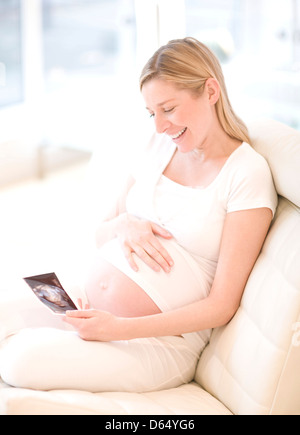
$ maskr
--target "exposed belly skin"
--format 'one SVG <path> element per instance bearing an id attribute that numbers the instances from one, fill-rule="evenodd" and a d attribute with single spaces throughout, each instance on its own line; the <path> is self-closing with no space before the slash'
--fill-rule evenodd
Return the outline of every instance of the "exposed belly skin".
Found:
<path id="1" fill-rule="evenodd" d="M 99 257 L 91 270 L 85 288 L 86 292 L 91 308 L 106 311 L 121 317 L 141 317 L 161 313 L 161 311 L 149 296 L 144 292 L 142 288 L 114 266 L 107 262 L 103 258 Z"/>

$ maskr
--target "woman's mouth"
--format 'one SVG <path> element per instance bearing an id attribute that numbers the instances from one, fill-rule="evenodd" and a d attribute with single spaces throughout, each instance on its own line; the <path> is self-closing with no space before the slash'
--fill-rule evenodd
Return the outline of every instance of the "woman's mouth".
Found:
<path id="1" fill-rule="evenodd" d="M 187 130 L 187 127 L 186 127 L 179 132 L 177 134 L 171 135 L 170 136 L 172 140 L 177 140 L 182 137 Z"/>

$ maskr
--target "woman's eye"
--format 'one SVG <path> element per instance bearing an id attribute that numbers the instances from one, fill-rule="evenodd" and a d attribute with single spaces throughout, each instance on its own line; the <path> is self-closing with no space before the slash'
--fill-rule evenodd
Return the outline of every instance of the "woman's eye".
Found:
<path id="1" fill-rule="evenodd" d="M 174 111 L 175 107 L 168 109 L 163 109 L 163 112 L 166 113 L 170 113 Z M 150 118 L 154 118 L 155 117 L 155 113 L 149 113 Z"/>
<path id="2" fill-rule="evenodd" d="M 174 106 L 173 108 L 167 109 L 164 110 L 165 113 L 170 113 L 174 110 Z"/>

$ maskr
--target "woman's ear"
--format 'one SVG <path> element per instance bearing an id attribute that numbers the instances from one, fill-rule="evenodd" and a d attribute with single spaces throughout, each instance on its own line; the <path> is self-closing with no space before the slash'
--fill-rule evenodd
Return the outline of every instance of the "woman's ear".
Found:
<path id="1" fill-rule="evenodd" d="M 206 82 L 206 89 L 209 99 L 209 101 L 211 105 L 215 105 L 218 101 L 220 96 L 220 87 L 219 83 L 216 79 L 212 78 L 209 78 Z"/>

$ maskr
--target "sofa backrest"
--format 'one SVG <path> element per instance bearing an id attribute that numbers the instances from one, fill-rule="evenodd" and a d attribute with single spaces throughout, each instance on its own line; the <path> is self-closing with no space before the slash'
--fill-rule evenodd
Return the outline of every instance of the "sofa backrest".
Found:
<path id="1" fill-rule="evenodd" d="M 230 323 L 224 327 L 214 330 L 209 344 L 204 351 L 200 359 L 195 378 L 199 384 L 222 402 L 235 414 L 241 415 L 248 414 L 256 415 L 276 414 L 300 414 L 300 190 L 300 132 L 275 121 L 268 120 L 254 123 L 249 128 L 253 147 L 267 159 L 272 171 L 276 188 L 279 195 L 279 206 L 271 228 L 260 256 L 253 270 L 246 287 L 240 308 Z"/>

